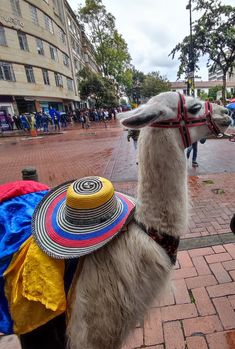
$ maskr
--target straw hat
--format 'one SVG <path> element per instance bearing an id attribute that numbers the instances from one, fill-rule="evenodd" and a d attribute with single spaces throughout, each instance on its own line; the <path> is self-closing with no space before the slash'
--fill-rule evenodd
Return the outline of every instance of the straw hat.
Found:
<path id="1" fill-rule="evenodd" d="M 70 182 L 63 183 L 52 190 L 45 196 L 35 210 L 32 221 L 32 233 L 36 241 L 43 251 L 52 257 L 66 259 L 76 258 L 90 253 L 100 248 L 113 238 L 132 217 L 135 206 L 134 200 L 130 197 L 119 192 L 115 192 L 112 183 L 107 179 L 100 177 L 87 177 Z"/>

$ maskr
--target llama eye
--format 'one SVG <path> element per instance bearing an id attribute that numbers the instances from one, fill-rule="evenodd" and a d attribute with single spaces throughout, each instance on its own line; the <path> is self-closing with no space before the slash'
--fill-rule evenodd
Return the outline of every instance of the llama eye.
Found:
<path id="1" fill-rule="evenodd" d="M 202 107 L 202 105 L 198 103 L 195 104 L 188 109 L 188 112 L 192 114 L 195 114 L 199 112 Z"/>

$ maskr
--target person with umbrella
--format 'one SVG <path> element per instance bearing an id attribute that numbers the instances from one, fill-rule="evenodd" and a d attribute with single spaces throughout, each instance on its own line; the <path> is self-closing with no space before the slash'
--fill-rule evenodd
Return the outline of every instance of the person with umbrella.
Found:
<path id="1" fill-rule="evenodd" d="M 234 100 L 234 102 L 228 103 L 230 104 L 226 105 L 226 107 L 229 111 L 229 114 L 232 119 L 232 125 L 230 125 L 234 127 L 235 125 L 235 99 L 231 99 L 233 100 L 232 101 Z"/>

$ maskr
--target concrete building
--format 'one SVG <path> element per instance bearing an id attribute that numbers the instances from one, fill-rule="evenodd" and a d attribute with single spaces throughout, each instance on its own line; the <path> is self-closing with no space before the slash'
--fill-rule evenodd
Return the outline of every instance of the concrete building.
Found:
<path id="1" fill-rule="evenodd" d="M 203 91 L 208 94 L 209 90 L 210 89 L 217 86 L 221 86 L 222 88 L 223 82 L 220 80 L 216 81 L 195 81 L 195 97 L 198 97 L 202 91 Z M 175 81 L 177 82 L 171 82 L 171 91 L 175 91 L 180 93 L 187 94 L 187 83 L 185 82 Z M 227 81 L 227 91 L 232 93 L 233 95 L 235 92 L 235 81 Z"/>
<path id="2" fill-rule="evenodd" d="M 77 17 L 66 0 L 65 0 L 64 4 L 65 8 L 66 26 L 67 33 L 68 39 L 68 44 L 69 52 L 71 60 L 71 65 L 74 82 L 75 88 L 75 94 L 77 94 L 79 98 L 79 102 L 75 103 L 75 106 L 79 108 L 83 108 L 87 106 L 87 101 L 81 100 L 78 94 L 79 86 L 79 79 L 78 74 L 81 69 L 86 66 L 94 72 L 98 73 L 99 69 L 95 61 L 95 53 L 93 47 L 85 34 L 84 30 L 82 26 L 79 22 Z"/>
<path id="3" fill-rule="evenodd" d="M 70 49 L 70 35 L 69 18 L 67 18 L 67 6 L 66 1 L 62 0 L 0 0 L 0 111 L 4 111 L 12 114 L 15 113 L 30 112 L 42 109 L 47 110 L 51 105 L 59 110 L 73 109 L 80 100 L 78 93 L 78 87 L 76 81 L 74 80 L 76 73 L 75 61 Z M 82 58 L 80 58 L 82 46 L 80 43 L 79 50 L 79 63 L 82 64 Z M 78 38 L 77 31 L 75 36 Z"/>
<path id="4" fill-rule="evenodd" d="M 218 65 L 218 64 L 215 63 L 211 65 L 211 66 L 208 70 L 208 80 L 210 81 L 214 81 L 223 80 L 223 73 L 221 69 Z M 230 81 L 235 82 L 235 69 L 234 67 L 231 77 L 227 72 L 226 79 L 228 81 Z"/>

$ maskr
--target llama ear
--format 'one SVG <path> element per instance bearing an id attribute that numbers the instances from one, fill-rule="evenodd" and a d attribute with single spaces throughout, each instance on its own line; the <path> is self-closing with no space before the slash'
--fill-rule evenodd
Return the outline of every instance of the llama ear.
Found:
<path id="1" fill-rule="evenodd" d="M 164 110 L 163 106 L 159 103 L 155 102 L 156 103 L 142 105 L 136 109 L 132 110 L 131 111 L 118 114 L 118 119 L 121 121 L 122 125 L 128 128 L 133 129 L 138 129 L 146 126 L 156 121 L 160 116 L 164 114 Z"/>

